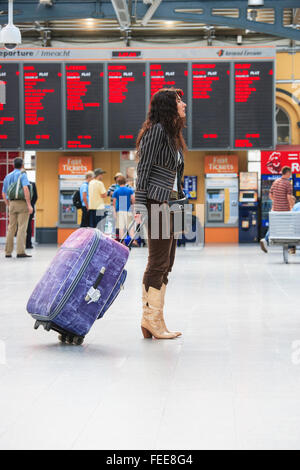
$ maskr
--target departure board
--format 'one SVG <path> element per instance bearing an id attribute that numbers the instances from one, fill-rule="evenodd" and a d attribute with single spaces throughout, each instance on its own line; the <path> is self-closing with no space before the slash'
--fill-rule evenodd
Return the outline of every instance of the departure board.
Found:
<path id="1" fill-rule="evenodd" d="M 25 144 L 25 149 L 62 149 L 62 99 L 61 86 L 62 82 L 61 65 L 57 63 L 37 63 L 33 64 L 24 64 L 24 114 L 25 122 L 24 126 Z"/>
<path id="2" fill-rule="evenodd" d="M 274 71 L 273 62 L 258 62 L 247 62 L 237 63 L 234 65 L 235 73 L 234 77 L 235 81 L 235 148 L 273 148 L 273 127 L 274 105 Z"/>
<path id="3" fill-rule="evenodd" d="M 66 145 L 68 149 L 95 149 L 104 147 L 103 132 L 103 83 L 104 77 L 103 64 L 95 63 L 89 64 L 76 64 L 66 65 L 66 82 L 67 104 L 67 143 Z"/>
<path id="4" fill-rule="evenodd" d="M 108 65 L 108 147 L 112 149 L 131 149 L 135 148 L 135 144 L 138 133 L 145 119 L 146 110 L 145 105 L 145 64 L 141 63 L 116 63 Z"/>
<path id="5" fill-rule="evenodd" d="M 0 66 L 0 85 L 1 89 L 0 96 L 1 96 L 0 103 L 0 148 L 13 149 L 18 149 L 20 146 L 20 125 L 19 102 L 19 65 L 17 64 L 2 63 Z"/>
<path id="6" fill-rule="evenodd" d="M 182 89 L 184 93 L 183 101 L 187 101 L 188 77 L 188 63 L 172 63 L 168 62 L 166 63 L 150 63 L 150 75 L 151 97 L 158 91 L 163 88 L 168 88 L 173 87 Z"/>
<path id="7" fill-rule="evenodd" d="M 180 88 L 183 92 L 183 100 L 187 105 L 188 99 L 188 63 L 174 63 L 166 62 L 164 63 L 154 63 L 150 64 L 150 95 L 151 97 L 158 91 L 163 88 Z M 187 138 L 187 133 L 186 128 L 183 131 L 183 135 L 186 140 Z"/>
<path id="8" fill-rule="evenodd" d="M 88 59 L 82 49 L 50 51 L 36 50 L 21 51 L 20 62 L 3 59 L 0 63 L 0 149 L 5 151 L 40 150 L 92 151 L 99 150 L 135 150 L 136 139 L 144 121 L 153 95 L 162 88 L 179 88 L 183 90 L 183 99 L 186 104 L 186 117 L 187 127 L 182 130 L 189 150 L 218 150 L 255 149 L 268 150 L 275 147 L 276 124 L 275 119 L 275 47 L 265 46 L 253 50 L 251 46 L 239 48 L 225 47 L 219 50 L 205 48 L 177 49 L 175 57 L 168 48 L 133 50 L 126 49 L 114 50 L 91 49 Z"/>
<path id="9" fill-rule="evenodd" d="M 230 63 L 205 63 L 192 63 L 192 148 L 218 149 L 230 148 Z"/>

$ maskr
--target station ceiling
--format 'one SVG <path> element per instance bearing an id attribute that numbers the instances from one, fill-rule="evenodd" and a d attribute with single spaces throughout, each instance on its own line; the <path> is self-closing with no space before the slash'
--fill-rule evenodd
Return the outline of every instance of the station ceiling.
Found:
<path id="1" fill-rule="evenodd" d="M 208 44 L 215 38 L 230 37 L 235 38 L 239 35 L 249 38 L 259 39 L 286 38 L 296 41 L 300 41 L 300 0 L 264 0 L 263 6 L 258 7 L 248 6 L 248 0 L 209 0 L 201 1 L 193 0 L 189 1 L 175 0 L 98 0 L 90 1 L 74 0 L 70 1 L 60 0 L 14 0 L 14 23 L 21 28 L 23 39 L 27 38 L 36 41 L 38 45 L 51 46 L 52 39 L 60 39 L 64 41 L 111 41 L 123 38 L 129 47 L 131 39 L 144 40 L 154 38 L 175 38 L 179 40 L 192 37 L 207 40 Z M 0 0 L 0 24 L 7 24 L 8 0 Z"/>

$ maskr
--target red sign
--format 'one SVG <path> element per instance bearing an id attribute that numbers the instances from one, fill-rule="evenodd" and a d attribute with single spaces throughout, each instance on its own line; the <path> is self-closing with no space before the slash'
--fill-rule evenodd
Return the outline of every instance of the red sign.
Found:
<path id="1" fill-rule="evenodd" d="M 275 151 L 261 151 L 261 174 L 281 174 L 281 171 L 284 166 L 288 166 L 291 167 L 293 173 L 300 173 L 300 149 L 298 150 L 281 151 L 276 149 Z"/>
<path id="2" fill-rule="evenodd" d="M 63 156 L 59 158 L 59 175 L 85 175 L 88 171 L 92 170 L 92 157 L 88 156 Z"/>
<path id="3" fill-rule="evenodd" d="M 238 155 L 206 155 L 205 158 L 205 174 L 212 174 L 216 173 L 223 174 L 227 174 L 238 173 Z"/>

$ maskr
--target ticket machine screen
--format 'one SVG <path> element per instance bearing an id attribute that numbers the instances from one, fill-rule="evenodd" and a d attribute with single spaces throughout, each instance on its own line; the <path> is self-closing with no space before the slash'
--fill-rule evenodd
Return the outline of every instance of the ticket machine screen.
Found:
<path id="1" fill-rule="evenodd" d="M 247 191 L 240 191 L 240 202 L 257 202 L 257 192 L 255 191 L 245 190 Z"/>

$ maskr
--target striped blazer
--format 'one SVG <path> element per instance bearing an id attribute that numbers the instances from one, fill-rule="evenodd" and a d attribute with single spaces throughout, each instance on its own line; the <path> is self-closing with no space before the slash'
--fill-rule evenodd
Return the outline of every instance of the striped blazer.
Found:
<path id="1" fill-rule="evenodd" d="M 139 204 L 147 205 L 147 199 L 152 199 L 161 203 L 170 199 L 171 192 L 174 186 L 175 177 L 177 171 L 177 177 L 179 198 L 185 197 L 181 190 L 181 182 L 184 169 L 184 160 L 183 155 L 180 151 L 180 159 L 178 159 L 178 152 L 174 144 L 169 138 L 159 122 L 150 128 L 144 135 L 140 143 L 139 150 L 139 161 L 137 169 L 137 177 L 135 197 L 135 202 L 138 207 Z"/>

